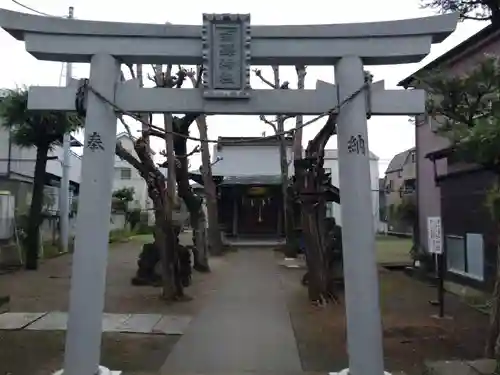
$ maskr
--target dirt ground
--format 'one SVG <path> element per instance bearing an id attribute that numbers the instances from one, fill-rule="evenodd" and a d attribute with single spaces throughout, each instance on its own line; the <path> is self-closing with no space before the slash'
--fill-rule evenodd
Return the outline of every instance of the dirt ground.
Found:
<path id="1" fill-rule="evenodd" d="M 424 360 L 477 359 L 481 357 L 486 333 L 487 317 L 463 304 L 452 295 L 446 295 L 446 312 L 454 318 L 447 320 L 436 320 L 430 316 L 438 311 L 428 301 L 435 298 L 436 290 L 399 272 L 382 269 L 380 275 L 386 369 L 390 371 L 404 371 L 410 375 L 422 374 Z M 193 285 L 186 292 L 193 297 L 193 301 L 168 305 L 159 299 L 159 289 L 150 287 L 131 287 L 130 280 L 136 270 L 137 257 L 140 251 L 140 241 L 114 245 L 110 250 L 108 270 L 105 311 L 112 313 L 147 313 L 178 314 L 196 316 L 210 296 L 217 290 L 231 264 L 232 254 L 211 260 L 212 274 L 194 273 Z M 304 371 L 326 373 L 347 367 L 344 304 L 332 305 L 325 308 L 314 308 L 307 302 L 307 289 L 301 286 L 300 280 L 304 271 L 278 267 L 281 277 Z M 37 272 L 19 272 L 0 276 L 0 295 L 11 294 L 10 310 L 19 312 L 67 311 L 72 256 L 66 255 L 43 263 Z M 21 375 L 48 375 L 61 366 L 64 347 L 64 332 L 22 331 L 0 331 L 0 374 Z M 102 364 L 112 368 L 123 370 L 125 374 L 155 374 L 180 336 L 172 336 L 106 333 L 103 335 Z"/>
<path id="2" fill-rule="evenodd" d="M 128 243 L 112 245 L 109 252 L 105 307 L 105 311 L 111 313 L 153 313 L 196 316 L 206 301 L 216 289 L 220 278 L 229 264 L 230 256 L 212 259 L 210 263 L 213 272 L 209 274 L 193 273 L 193 285 L 186 289 L 186 293 L 193 297 L 192 301 L 172 304 L 168 305 L 159 298 L 160 289 L 151 287 L 134 287 L 130 285 L 130 279 L 135 273 L 142 242 L 133 241 Z M 0 275 L 0 295 L 11 295 L 10 311 L 25 312 L 68 311 L 68 305 L 71 265 L 71 255 L 66 255 L 43 262 L 38 271 L 23 271 Z M 64 332 L 48 331 L 0 331 L 0 374 L 19 375 L 48 375 L 61 367 L 64 350 Z M 137 372 L 157 372 L 179 337 L 175 336 L 110 333 L 104 333 L 102 344 L 102 364 L 108 367 L 122 370 L 126 373 Z"/>
<path id="3" fill-rule="evenodd" d="M 487 327 L 487 316 L 463 304 L 453 295 L 446 295 L 446 313 L 453 319 L 439 320 L 431 317 L 437 313 L 437 308 L 430 305 L 428 301 L 436 298 L 436 289 L 410 278 L 401 272 L 380 269 L 381 305 L 383 318 L 385 366 L 388 371 L 402 371 L 410 375 L 422 374 L 424 361 L 460 359 L 476 359 L 482 357 Z M 288 301 L 288 306 L 301 358 L 303 371 L 335 371 L 348 367 L 346 348 L 346 324 L 343 304 L 333 305 L 323 308 L 313 307 L 306 303 L 308 290 L 300 285 L 300 279 L 304 271 L 293 269 L 281 268 L 281 274 Z"/>

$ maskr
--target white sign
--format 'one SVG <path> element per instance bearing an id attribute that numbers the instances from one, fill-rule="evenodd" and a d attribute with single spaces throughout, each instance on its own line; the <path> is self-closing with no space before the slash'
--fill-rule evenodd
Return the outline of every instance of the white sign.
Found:
<path id="1" fill-rule="evenodd" d="M 443 253 L 442 241 L 441 218 L 439 217 L 428 217 L 428 221 L 427 225 L 428 229 L 428 248 L 430 253 L 439 254 Z"/>

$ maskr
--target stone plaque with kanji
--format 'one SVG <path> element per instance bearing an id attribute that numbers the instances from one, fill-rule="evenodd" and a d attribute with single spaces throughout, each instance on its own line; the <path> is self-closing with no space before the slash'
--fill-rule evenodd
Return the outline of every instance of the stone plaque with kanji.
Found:
<path id="1" fill-rule="evenodd" d="M 204 98 L 231 99 L 249 98 L 250 94 L 250 15 L 230 14 L 204 14 L 203 19 L 202 39 L 203 43 L 203 66 Z"/>

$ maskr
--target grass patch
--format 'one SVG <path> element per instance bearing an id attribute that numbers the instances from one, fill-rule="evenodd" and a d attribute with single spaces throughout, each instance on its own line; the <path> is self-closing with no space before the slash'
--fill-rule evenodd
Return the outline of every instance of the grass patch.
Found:
<path id="1" fill-rule="evenodd" d="M 410 251 L 412 246 L 412 240 L 407 238 L 401 238 L 390 236 L 377 236 L 376 241 L 376 245 L 377 259 L 378 263 L 390 265 L 391 264 L 411 264 L 412 260 L 410 255 Z"/>
<path id="2" fill-rule="evenodd" d="M 109 242 L 110 244 L 115 243 L 121 243 L 128 242 L 135 234 L 136 233 L 127 229 L 115 229 L 110 231 L 109 238 Z"/>
<path id="3" fill-rule="evenodd" d="M 150 243 L 154 242 L 154 236 L 151 234 L 138 234 L 130 236 L 130 240 L 131 240 L 143 243 Z"/>

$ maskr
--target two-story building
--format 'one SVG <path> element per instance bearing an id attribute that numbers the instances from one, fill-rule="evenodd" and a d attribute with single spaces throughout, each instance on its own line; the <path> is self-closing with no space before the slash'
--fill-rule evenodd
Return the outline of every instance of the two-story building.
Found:
<path id="1" fill-rule="evenodd" d="M 393 232 L 402 233 L 412 233 L 412 228 L 406 223 L 400 221 L 396 213 L 398 207 L 402 202 L 404 195 L 415 192 L 416 186 L 416 148 L 411 148 L 395 155 L 391 160 L 385 173 L 384 185 L 385 199 L 385 211 L 388 222 L 388 230 Z"/>
<path id="2" fill-rule="evenodd" d="M 26 212 L 31 202 L 32 190 L 36 157 L 36 148 L 26 148 L 16 145 L 12 140 L 9 129 L 0 126 L 0 191 L 8 191 L 15 199 L 16 210 L 19 212 Z M 50 203 L 46 208 L 48 211 L 57 212 L 59 205 L 59 189 L 62 172 L 63 149 L 61 144 L 53 148 L 48 154 L 49 158 L 46 168 L 45 193 L 46 197 L 50 198 Z M 70 188 L 70 198 L 74 195 L 78 195 L 80 181 L 81 161 L 81 156 L 70 150 L 69 172 Z M 71 142 L 72 148 L 83 146 L 79 141 L 72 137 Z"/>
<path id="3" fill-rule="evenodd" d="M 370 183 L 372 194 L 372 213 L 374 230 L 379 231 L 383 230 L 380 224 L 380 219 L 379 215 L 380 209 L 380 204 L 378 190 L 379 192 L 379 158 L 370 151 Z M 333 186 L 340 187 L 339 172 L 339 165 L 338 150 L 334 149 L 325 149 L 324 158 L 324 164 L 325 172 L 331 174 L 331 182 Z M 327 202 L 327 217 L 334 217 L 338 225 L 342 226 L 342 221 L 340 205 L 334 202 Z M 340 197 L 342 197 L 342 193 L 340 191 Z"/>
<path id="4" fill-rule="evenodd" d="M 417 166 L 417 200 L 419 221 L 418 226 L 420 247 L 427 251 L 427 217 L 441 217 L 444 236 L 444 245 L 447 261 L 447 277 L 451 279 L 482 288 L 491 288 L 495 279 L 497 255 L 498 233 L 497 226 L 492 220 L 485 203 L 487 192 L 495 181 L 495 176 L 481 166 L 461 163 L 454 155 L 448 139 L 438 133 L 439 123 L 434 119 L 427 116 L 417 116 L 415 123 Z M 472 68 L 488 54 L 498 55 L 500 51 L 500 29 L 494 25 L 490 25 L 431 62 L 410 76 L 401 81 L 398 85 L 408 88 L 415 87 L 415 75 L 436 69 L 447 72 L 451 75 L 465 73 Z"/>

